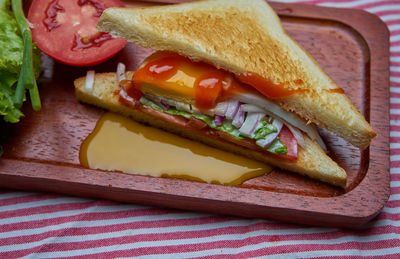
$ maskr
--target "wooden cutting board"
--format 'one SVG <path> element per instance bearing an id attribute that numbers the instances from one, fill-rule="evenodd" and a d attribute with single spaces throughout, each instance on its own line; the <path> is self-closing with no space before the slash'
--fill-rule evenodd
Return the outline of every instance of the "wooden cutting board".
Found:
<path id="1" fill-rule="evenodd" d="M 338 9 L 296 4 L 270 3 L 281 18 L 286 31 L 306 49 L 345 92 L 364 115 L 378 134 L 368 149 L 362 152 L 322 129 L 321 134 L 328 146 L 331 156 L 348 173 L 348 183 L 345 189 L 340 189 L 287 172 L 276 169 L 270 174 L 249 180 L 238 186 L 225 186 L 175 179 L 159 178 L 87 169 L 79 164 L 79 149 L 82 142 L 91 132 L 104 111 L 78 102 L 74 96 L 73 79 L 85 75 L 88 69 L 94 69 L 98 72 L 115 71 L 118 62 L 124 62 L 133 71 L 151 51 L 130 43 L 116 57 L 101 65 L 89 68 L 76 68 L 57 63 L 47 56 L 43 57 L 44 72 L 40 81 L 40 93 L 44 108 L 39 112 L 34 112 L 27 104 L 23 111 L 25 116 L 20 123 L 13 125 L 1 125 L 2 141 L 5 152 L 0 161 L 0 186 L 15 189 L 62 193 L 71 195 L 109 199 L 118 201 L 248 217 L 275 219 L 288 222 L 325 226 L 357 228 L 374 218 L 384 206 L 390 194 L 389 151 L 389 33 L 385 24 L 375 16 L 360 10 Z M 126 1 L 128 5 L 149 5 L 182 2 L 181 1 Z"/>

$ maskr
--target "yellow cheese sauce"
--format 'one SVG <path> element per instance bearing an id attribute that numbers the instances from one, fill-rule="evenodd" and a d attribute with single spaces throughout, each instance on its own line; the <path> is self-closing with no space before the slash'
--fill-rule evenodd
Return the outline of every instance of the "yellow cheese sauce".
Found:
<path id="1" fill-rule="evenodd" d="M 93 132 L 82 143 L 80 151 L 80 158 L 81 164 L 89 168 L 123 172 L 133 174 L 139 174 L 157 177 L 170 177 L 212 183 L 228 185 L 237 185 L 248 179 L 263 175 L 271 171 L 271 166 L 258 162 L 227 152 L 219 150 L 197 142 L 186 139 L 159 129 L 143 125 L 125 117 L 111 113 L 105 113 L 98 122 Z"/>

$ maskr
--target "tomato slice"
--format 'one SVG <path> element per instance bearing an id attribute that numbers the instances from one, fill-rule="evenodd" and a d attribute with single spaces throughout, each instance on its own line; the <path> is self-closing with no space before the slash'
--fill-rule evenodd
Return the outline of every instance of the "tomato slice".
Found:
<path id="1" fill-rule="evenodd" d="M 118 0 L 34 0 L 31 5 L 28 15 L 28 19 L 33 26 L 32 31 L 32 35 L 33 39 L 42 51 L 53 58 L 63 63 L 76 66 L 88 66 L 98 64 L 112 57 L 124 47 L 126 43 L 125 39 L 113 38 L 109 34 L 96 31 L 97 22 L 102 13 L 106 8 L 113 7 L 124 7 L 123 3 Z"/>
<path id="2" fill-rule="evenodd" d="M 279 135 L 279 139 L 286 145 L 287 149 L 287 155 L 281 155 L 286 157 L 289 159 L 297 159 L 298 150 L 298 146 L 296 138 L 294 136 L 290 130 L 286 125 L 284 125 Z"/>

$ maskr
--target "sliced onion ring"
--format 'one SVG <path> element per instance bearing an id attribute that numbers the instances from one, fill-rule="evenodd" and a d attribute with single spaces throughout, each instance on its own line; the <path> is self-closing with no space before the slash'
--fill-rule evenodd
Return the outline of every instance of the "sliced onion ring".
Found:
<path id="1" fill-rule="evenodd" d="M 225 113 L 225 117 L 230 120 L 234 120 L 233 119 L 238 111 L 240 106 L 240 102 L 237 100 L 229 100 L 227 109 Z"/>
<path id="2" fill-rule="evenodd" d="M 119 62 L 117 66 L 117 72 L 116 70 L 117 78 L 118 82 L 122 82 L 121 81 L 126 79 L 125 70 L 126 68 L 124 63 Z"/>
<path id="3" fill-rule="evenodd" d="M 246 103 L 252 103 L 264 109 L 264 113 L 265 112 L 273 117 L 277 117 L 281 119 L 285 122 L 293 126 L 298 128 L 307 134 L 311 139 L 316 141 L 326 153 L 327 149 L 322 139 L 319 134 L 314 125 L 308 124 L 302 119 L 294 113 L 283 110 L 279 105 L 263 97 L 258 96 L 253 94 L 241 94 L 236 97 L 239 101 Z"/>
<path id="4" fill-rule="evenodd" d="M 261 119 L 265 116 L 265 113 L 254 113 L 248 112 L 245 120 L 239 130 L 242 135 L 250 137 L 253 133 Z"/>
<path id="5" fill-rule="evenodd" d="M 225 116 L 226 111 L 227 111 L 228 106 L 228 102 L 221 102 L 219 103 L 218 103 L 214 109 L 213 108 L 215 114 L 221 116 Z"/>
<path id="6" fill-rule="evenodd" d="M 243 104 L 239 107 L 245 112 L 260 112 L 265 113 L 265 109 L 263 109 L 258 106 L 250 104 Z"/>
<path id="7" fill-rule="evenodd" d="M 232 124 L 233 125 L 237 128 L 239 128 L 243 125 L 245 116 L 244 116 L 245 114 L 243 110 L 242 110 L 240 106 L 239 108 L 233 119 Z"/>
<path id="8" fill-rule="evenodd" d="M 215 115 L 214 120 L 216 126 L 219 126 L 223 124 L 224 118 L 224 117 L 219 115 Z"/>
<path id="9" fill-rule="evenodd" d="M 85 81 L 84 90 L 89 93 L 93 91 L 94 82 L 95 72 L 94 70 L 91 70 L 87 71 L 87 73 Z"/>

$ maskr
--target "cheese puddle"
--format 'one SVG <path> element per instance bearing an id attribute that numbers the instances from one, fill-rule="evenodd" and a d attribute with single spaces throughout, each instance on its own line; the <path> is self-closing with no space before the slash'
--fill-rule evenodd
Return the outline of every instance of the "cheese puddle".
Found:
<path id="1" fill-rule="evenodd" d="M 177 178 L 228 185 L 238 185 L 246 180 L 271 172 L 270 166 L 227 152 L 216 149 L 197 142 L 186 139 L 159 129 L 143 125 L 125 117 L 111 113 L 106 113 L 101 117 L 92 133 L 82 143 L 80 151 L 80 163 L 88 168 L 115 171 L 121 171 L 126 173 L 147 175 L 155 177 L 166 177 Z"/>

